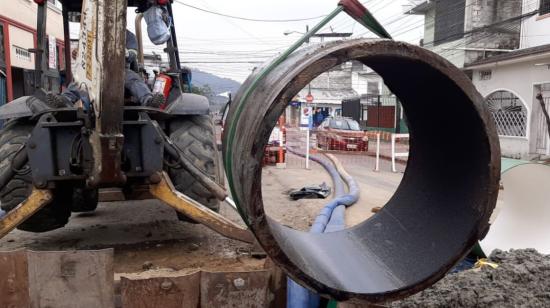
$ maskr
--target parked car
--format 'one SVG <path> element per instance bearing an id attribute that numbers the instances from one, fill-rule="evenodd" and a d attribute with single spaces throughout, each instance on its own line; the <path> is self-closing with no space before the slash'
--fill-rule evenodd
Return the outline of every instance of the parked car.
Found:
<path id="1" fill-rule="evenodd" d="M 320 149 L 327 150 L 355 151 L 362 152 L 368 151 L 368 139 L 366 132 L 362 131 L 357 121 L 347 118 L 326 118 L 317 129 L 316 136 L 317 134 L 317 144 Z"/>

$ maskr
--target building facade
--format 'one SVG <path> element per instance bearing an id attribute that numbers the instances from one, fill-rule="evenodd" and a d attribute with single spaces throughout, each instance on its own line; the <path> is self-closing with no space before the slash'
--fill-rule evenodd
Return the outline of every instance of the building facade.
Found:
<path id="1" fill-rule="evenodd" d="M 521 27 L 521 35 L 520 48 L 529 48 L 544 45 L 550 43 L 550 0 L 527 1 L 523 0 L 522 14 L 529 14 L 534 11 L 538 10 L 538 13 L 522 20 Z"/>
<path id="2" fill-rule="evenodd" d="M 503 155 L 514 158 L 529 159 L 534 159 L 550 155 L 550 143 L 546 123 L 540 102 L 537 98 L 537 94 L 542 94 L 546 108 L 550 111 L 550 40 L 549 44 L 523 49 L 501 56 L 474 63 L 467 67 L 472 73 L 473 82 L 480 93 L 484 96 L 495 121 L 500 138 Z"/>
<path id="3" fill-rule="evenodd" d="M 521 14 L 526 17 L 521 20 L 521 34 L 520 49 L 494 57 L 474 62 L 465 67 L 471 72 L 473 82 L 480 93 L 484 96 L 495 121 L 500 138 L 503 155 L 514 158 L 531 159 L 547 158 L 550 154 L 550 137 L 548 133 L 546 120 L 543 113 L 543 105 L 550 111 L 550 0 L 523 0 Z M 542 104 L 537 96 L 542 95 Z"/>
<path id="4" fill-rule="evenodd" d="M 37 46 L 36 24 L 37 20 L 37 6 L 33 0 L 5 0 L 0 2 L 0 105 L 22 96 L 32 94 L 32 78 L 35 67 L 35 58 L 31 50 Z M 46 73 L 49 82 L 46 86 L 49 90 L 58 91 L 60 86 L 60 74 L 64 69 L 63 19 L 61 5 L 57 0 L 48 0 L 48 11 L 47 26 L 48 44 L 45 55 L 48 59 L 49 69 Z"/>
<path id="5" fill-rule="evenodd" d="M 478 90 L 484 97 L 495 122 L 499 136 L 503 156 L 521 159 L 538 159 L 550 155 L 550 141 L 545 119 L 537 95 L 541 94 L 546 108 L 550 109 L 550 0 L 506 0 L 502 1 L 482 0 L 470 0 L 454 1 L 446 7 L 442 6 L 446 0 L 439 1 L 421 1 L 410 13 L 426 15 L 424 45 L 446 58 L 459 67 L 470 77 Z M 445 37 L 442 29 L 451 33 Z M 443 15 L 448 21 L 441 21 Z"/>
<path id="6" fill-rule="evenodd" d="M 522 11 L 522 0 L 434 0 L 430 1 L 417 1 L 417 5 L 407 13 L 425 16 L 424 35 L 421 45 L 441 55 L 460 68 L 478 60 L 507 52 L 519 48 L 520 42 L 520 31 L 522 18 L 518 17 Z"/>
<path id="7" fill-rule="evenodd" d="M 301 90 L 288 107 L 286 113 L 287 123 L 292 126 L 298 125 L 302 106 L 306 106 L 308 94 L 314 99 L 310 104 L 314 109 L 313 120 L 315 124 L 319 124 L 325 118 L 331 116 L 340 116 L 342 111 L 342 100 L 350 97 L 354 97 L 359 94 L 352 89 L 352 63 L 344 63 L 333 68 L 323 73 L 313 80 L 308 86 Z"/>
<path id="8" fill-rule="evenodd" d="M 308 86 L 301 90 L 290 104 L 286 111 L 287 123 L 292 126 L 298 125 L 302 106 L 310 106 L 314 108 L 313 121 L 315 125 L 320 124 L 324 118 L 343 116 L 352 118 L 358 121 L 363 128 L 371 130 L 381 130 L 395 132 L 408 132 L 404 118 L 403 112 L 398 100 L 386 86 L 382 77 L 370 68 L 357 61 L 350 61 L 337 66 L 318 76 Z M 313 100 L 309 105 L 307 101 L 309 95 Z M 350 108 L 344 108 L 346 104 Z M 351 109 L 355 110 L 350 114 Z"/>

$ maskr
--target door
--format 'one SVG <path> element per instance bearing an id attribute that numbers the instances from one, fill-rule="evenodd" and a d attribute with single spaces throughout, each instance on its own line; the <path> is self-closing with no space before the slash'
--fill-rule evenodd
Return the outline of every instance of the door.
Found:
<path id="1" fill-rule="evenodd" d="M 5 60 L 4 39 L 4 26 L 1 22 L 0 25 L 0 106 L 6 103 L 7 101 L 7 83 L 6 64 Z"/>
<path id="2" fill-rule="evenodd" d="M 0 66 L 0 106 L 5 104 L 6 102 L 7 104 L 7 89 L 6 84 L 7 84 L 5 75 L 2 68 Z"/>
<path id="3" fill-rule="evenodd" d="M 540 107 L 536 109 L 541 111 L 536 113 L 537 118 L 535 123 L 536 127 L 536 153 L 543 155 L 550 155 L 550 149 L 549 147 L 550 143 L 546 119 Z M 547 111 L 550 112 L 550 84 L 545 84 L 540 87 L 541 91 L 542 89 L 543 98 Z M 540 102 L 536 99 L 536 103 L 540 106 Z"/>

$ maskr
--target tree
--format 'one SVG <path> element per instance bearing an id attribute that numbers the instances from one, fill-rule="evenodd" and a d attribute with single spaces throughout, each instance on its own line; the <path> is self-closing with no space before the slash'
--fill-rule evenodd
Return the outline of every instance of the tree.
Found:
<path id="1" fill-rule="evenodd" d="M 209 85 L 203 85 L 202 87 L 194 86 L 193 86 L 191 91 L 192 93 L 205 96 L 210 99 L 215 96 L 212 90 Z"/>

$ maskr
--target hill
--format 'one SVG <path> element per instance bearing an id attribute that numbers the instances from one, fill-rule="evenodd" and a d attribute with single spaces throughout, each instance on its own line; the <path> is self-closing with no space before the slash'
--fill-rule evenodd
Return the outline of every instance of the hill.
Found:
<path id="1" fill-rule="evenodd" d="M 193 79 L 193 85 L 196 87 L 203 88 L 207 86 L 211 89 L 212 93 L 210 97 L 211 103 L 214 105 L 223 105 L 227 102 L 227 98 L 219 95 L 227 92 L 231 92 L 234 95 L 242 84 L 232 79 L 220 77 L 213 74 L 209 73 L 196 69 L 192 69 Z M 213 109 L 218 109 L 214 106 L 213 106 Z"/>

